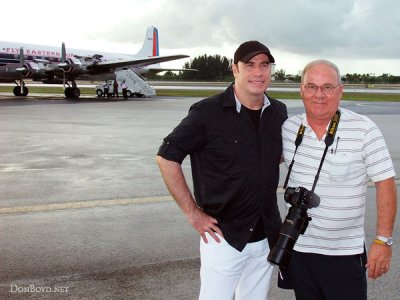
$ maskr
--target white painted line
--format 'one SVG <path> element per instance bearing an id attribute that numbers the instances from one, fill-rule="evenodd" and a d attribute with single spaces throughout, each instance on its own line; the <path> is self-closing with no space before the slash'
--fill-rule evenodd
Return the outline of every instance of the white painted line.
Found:
<path id="1" fill-rule="evenodd" d="M 142 197 L 138 198 L 118 199 L 94 200 L 59 203 L 44 204 L 24 206 L 4 207 L 0 208 L 0 215 L 5 214 L 27 213 L 34 212 L 42 212 L 59 210 L 74 209 L 92 208 L 99 207 L 106 207 L 124 205 L 146 204 L 153 203 L 159 203 L 164 202 L 173 201 L 172 196 L 155 196 L 153 197 Z M 284 191 L 282 187 L 278 187 L 277 193 L 283 193 Z M 371 181 L 368 184 L 369 187 L 373 187 L 374 185 Z M 400 185 L 400 180 L 395 180 L 396 185 Z"/>
<path id="2" fill-rule="evenodd" d="M 38 205 L 22 206 L 6 207 L 0 208 L 0 214 L 6 214 L 23 213 L 45 211 L 49 211 L 71 209 L 93 208 L 96 207 L 105 207 L 123 205 L 137 204 L 156 203 L 164 202 L 168 201 L 172 201 L 172 197 L 168 196 L 160 196 L 158 197 L 145 197 L 141 198 L 119 199 L 99 200 L 81 201 L 61 203 L 55 203 Z"/>

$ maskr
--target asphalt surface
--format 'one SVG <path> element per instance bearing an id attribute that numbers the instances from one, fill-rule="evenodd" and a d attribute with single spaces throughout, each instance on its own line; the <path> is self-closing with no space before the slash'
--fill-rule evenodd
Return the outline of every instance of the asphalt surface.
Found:
<path id="1" fill-rule="evenodd" d="M 44 100 L 34 97 L 24 100 L 0 96 L 0 236 L 0 299 L 196 299 L 199 291 L 199 259 L 198 248 L 199 238 L 168 194 L 160 176 L 154 158 L 162 139 L 185 115 L 190 105 L 199 99 L 164 97 L 123 101 L 100 101 L 96 99 L 83 99 L 71 102 L 58 98 L 49 97 Z M 400 115 L 400 103 L 367 103 L 343 102 L 343 106 L 368 115 L 379 125 L 386 139 L 398 174 L 400 169 L 400 147 L 396 125 Z M 369 299 L 399 299 L 399 281 L 400 251 L 397 242 L 394 247 L 391 271 L 376 281 L 369 280 Z M 367 243 L 375 236 L 376 217 L 373 186 L 368 189 L 366 220 Z M 268 299 L 294 299 L 293 292 L 276 288 L 276 272 Z M 301 101 L 285 101 L 291 114 L 303 111 Z M 394 237 L 395 241 L 400 241 L 398 217 Z M 183 169 L 190 179 L 190 166 L 185 161 Z M 286 171 L 282 168 L 281 181 Z"/>

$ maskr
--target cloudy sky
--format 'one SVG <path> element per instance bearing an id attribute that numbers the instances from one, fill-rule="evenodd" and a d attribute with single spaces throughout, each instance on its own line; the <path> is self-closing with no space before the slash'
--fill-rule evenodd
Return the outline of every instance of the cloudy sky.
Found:
<path id="1" fill-rule="evenodd" d="M 147 26 L 153 25 L 159 29 L 160 54 L 188 54 L 193 58 L 202 54 L 213 55 L 217 54 L 231 58 L 239 43 L 249 40 L 259 40 L 269 47 L 276 60 L 276 69 L 284 69 L 287 74 L 297 74 L 307 62 L 314 59 L 323 58 L 331 60 L 339 66 L 342 74 L 351 73 L 364 73 L 400 75 L 400 1 L 394 0 L 260 0 L 116 0 L 109 1 L 71 0 L 66 1 L 52 0 L 21 0 L 2 2 L 0 23 L 1 29 L 0 40 L 22 42 L 58 46 L 65 41 L 66 47 L 133 54 L 140 49 Z M 175 62 L 165 63 L 165 67 L 181 67 L 186 60 L 180 60 Z"/>

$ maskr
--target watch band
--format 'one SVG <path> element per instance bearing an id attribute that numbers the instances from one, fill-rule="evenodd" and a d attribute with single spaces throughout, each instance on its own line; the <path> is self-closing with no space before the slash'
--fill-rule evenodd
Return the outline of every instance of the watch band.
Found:
<path id="1" fill-rule="evenodd" d="M 374 239 L 374 243 L 380 244 L 383 245 L 392 246 L 393 244 L 393 238 L 391 237 L 387 237 L 379 235 L 377 235 L 375 241 Z"/>
<path id="2" fill-rule="evenodd" d="M 374 242 L 376 244 L 382 245 L 386 245 L 386 243 L 378 239 L 374 239 L 373 243 Z"/>

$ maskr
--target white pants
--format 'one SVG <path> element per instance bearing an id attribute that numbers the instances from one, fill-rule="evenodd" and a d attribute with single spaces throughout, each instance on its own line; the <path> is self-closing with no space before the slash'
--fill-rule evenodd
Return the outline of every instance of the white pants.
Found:
<path id="1" fill-rule="evenodd" d="M 243 251 L 240 252 L 231 246 L 220 236 L 221 242 L 217 243 L 210 235 L 207 235 L 208 243 L 206 244 L 201 238 L 200 245 L 201 267 L 200 271 L 201 285 L 199 300 L 256 300 L 267 299 L 267 295 L 273 270 L 273 265 L 266 260 L 270 250 L 267 239 L 257 242 L 247 244 Z"/>

